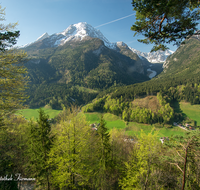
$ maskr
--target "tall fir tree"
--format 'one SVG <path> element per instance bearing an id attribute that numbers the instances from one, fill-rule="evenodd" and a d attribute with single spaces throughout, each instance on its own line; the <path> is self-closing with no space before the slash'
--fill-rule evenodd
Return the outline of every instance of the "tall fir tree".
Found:
<path id="1" fill-rule="evenodd" d="M 110 136 L 108 130 L 107 126 L 106 128 L 106 123 L 102 115 L 101 117 L 100 124 L 98 128 L 98 146 L 96 152 L 98 161 L 99 161 L 98 165 L 95 167 L 97 167 L 96 180 L 96 188 L 99 189 L 110 189 L 110 186 L 108 182 L 109 180 L 109 171 L 111 170 L 112 166 L 111 147 L 110 140 Z"/>
<path id="2" fill-rule="evenodd" d="M 30 124 L 29 145 L 28 153 L 29 157 L 29 164 L 28 169 L 30 169 L 31 173 L 37 180 L 38 184 L 44 187 L 49 190 L 50 190 L 50 167 L 48 163 L 49 158 L 49 154 L 54 140 L 54 136 L 52 135 L 51 126 L 48 120 L 49 116 L 45 114 L 43 110 L 40 107 L 39 114 L 39 119 L 37 120 L 37 124 L 33 123 L 33 120 Z"/>

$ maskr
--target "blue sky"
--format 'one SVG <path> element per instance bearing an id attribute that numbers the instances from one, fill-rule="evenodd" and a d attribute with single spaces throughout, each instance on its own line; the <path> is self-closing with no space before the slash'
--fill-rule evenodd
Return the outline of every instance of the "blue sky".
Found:
<path id="1" fill-rule="evenodd" d="M 137 38 L 141 39 L 141 36 L 133 37 L 134 33 L 130 29 L 135 20 L 134 12 L 131 4 L 132 0 L 1 0 L 1 6 L 6 8 L 5 12 L 6 12 L 5 18 L 6 18 L 5 24 L 8 23 L 18 22 L 18 25 L 16 29 L 20 30 L 20 36 L 17 45 L 20 46 L 34 41 L 40 36 L 44 33 L 47 32 L 49 35 L 60 32 L 67 28 L 69 25 L 74 24 L 81 22 L 86 22 L 94 27 L 99 26 L 98 28 L 110 42 L 123 41 L 129 46 L 143 52 L 149 52 L 153 46 L 144 44 L 137 42 Z M 170 49 L 174 51 L 176 50 L 176 46 L 169 45 Z"/>

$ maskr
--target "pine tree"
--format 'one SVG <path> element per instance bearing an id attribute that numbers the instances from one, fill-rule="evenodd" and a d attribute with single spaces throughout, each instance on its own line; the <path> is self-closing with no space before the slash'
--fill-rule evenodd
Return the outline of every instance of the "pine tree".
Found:
<path id="1" fill-rule="evenodd" d="M 43 110 L 40 107 L 39 114 L 39 119 L 37 120 L 37 124 L 34 124 L 32 121 L 30 125 L 29 147 L 28 153 L 29 157 L 29 166 L 31 173 L 37 180 L 38 184 L 43 186 L 47 189 L 49 190 L 50 188 L 50 168 L 48 164 L 49 157 L 49 153 L 53 144 L 54 138 L 51 131 L 51 126 L 48 120 L 49 116 L 45 114 Z"/>
<path id="2" fill-rule="evenodd" d="M 108 178 L 109 180 L 109 170 L 111 169 L 112 165 L 111 153 L 110 136 L 108 130 L 107 126 L 106 128 L 106 123 L 102 115 L 100 122 L 100 124 L 98 128 L 98 139 L 97 156 L 99 163 L 97 167 L 98 171 L 97 170 L 96 181 L 96 187 L 99 189 L 109 189 Z"/>
<path id="3" fill-rule="evenodd" d="M 199 4 L 200 6 L 199 0 L 161 0 L 163 1 L 157 0 L 156 1 L 150 0 L 133 0 L 132 2 L 133 10 L 136 11 L 136 23 L 130 28 L 137 34 L 141 34 L 146 38 L 142 40 L 137 41 L 148 44 L 152 43 L 156 45 L 152 48 L 152 51 L 156 51 L 160 49 L 164 50 L 167 48 L 164 43 L 169 43 L 173 42 L 175 46 L 176 45 L 180 45 L 183 39 L 194 34 L 195 30 L 197 30 L 198 20 L 200 19 Z"/>

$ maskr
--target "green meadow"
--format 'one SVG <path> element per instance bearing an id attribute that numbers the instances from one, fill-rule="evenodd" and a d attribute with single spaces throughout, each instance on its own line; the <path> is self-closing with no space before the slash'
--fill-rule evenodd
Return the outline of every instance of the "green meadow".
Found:
<path id="1" fill-rule="evenodd" d="M 150 133 L 154 128 L 154 132 L 156 131 L 158 132 L 158 136 L 161 137 L 170 137 L 172 135 L 183 135 L 184 137 L 185 132 L 186 131 L 178 127 L 174 126 L 170 128 L 163 127 L 161 128 L 155 128 L 154 125 L 142 124 L 140 124 L 135 122 L 131 122 L 127 125 L 129 126 L 125 129 L 127 134 L 131 136 L 140 135 L 141 130 L 143 130 L 146 134 Z"/>
<path id="2" fill-rule="evenodd" d="M 163 128 L 155 128 L 154 125 L 142 124 L 134 122 L 125 123 L 120 117 L 109 113 L 104 113 L 94 112 L 92 113 L 80 113 L 85 115 L 86 119 L 89 123 L 90 124 L 94 123 L 98 124 L 100 121 L 101 116 L 103 115 L 104 120 L 106 121 L 106 125 L 109 130 L 109 131 L 114 128 L 124 130 L 127 135 L 132 136 L 139 135 L 142 129 L 145 133 L 150 133 L 154 128 L 154 131 L 158 131 L 158 136 L 161 137 L 169 137 L 172 135 L 184 135 L 185 131 L 185 130 L 179 128 L 174 126 L 171 128 L 161 127 Z M 17 112 L 18 115 L 23 115 L 26 119 L 30 119 L 33 118 L 36 122 L 36 120 L 39 116 L 38 111 L 40 110 L 38 109 L 22 109 Z M 53 118 L 61 112 L 63 110 L 56 110 L 49 108 L 45 107 L 41 108 L 45 111 L 45 113 L 49 115 L 49 118 Z"/>
<path id="3" fill-rule="evenodd" d="M 200 105 L 191 105 L 190 103 L 184 102 L 180 102 L 180 108 L 184 114 L 185 114 L 190 118 L 197 122 L 197 126 L 200 126 Z"/>
<path id="4" fill-rule="evenodd" d="M 111 128 L 124 129 L 126 127 L 125 122 L 121 120 L 118 116 L 108 113 L 104 113 L 103 115 L 105 122 L 106 120 L 106 125 L 109 130 L 113 129 Z M 85 113 L 86 119 L 90 124 L 95 123 L 99 123 L 100 121 L 101 115 L 103 114 L 95 112 L 93 113 Z"/>
<path id="5" fill-rule="evenodd" d="M 169 137 L 172 135 L 184 135 L 186 131 L 178 127 L 173 126 L 172 128 L 168 128 L 164 127 L 160 128 L 155 128 L 154 125 L 142 124 L 134 122 L 132 122 L 126 123 L 119 118 L 119 117 L 109 113 L 104 113 L 103 116 L 106 122 L 106 125 L 108 128 L 110 130 L 114 128 L 120 129 L 124 129 L 126 134 L 130 136 L 140 135 L 141 130 L 143 130 L 145 133 L 149 133 L 154 129 L 159 132 L 158 133 L 159 138 L 162 137 Z M 102 113 L 99 113 L 96 112 L 92 113 L 85 113 L 86 119 L 90 124 L 93 123 L 99 123 Z"/>
<path id="6" fill-rule="evenodd" d="M 38 114 L 39 109 L 20 109 L 22 110 L 18 110 L 16 114 L 18 115 L 22 115 L 23 116 L 27 119 L 29 119 L 34 118 L 32 119 L 36 121 L 39 116 L 39 112 Z M 53 118 L 61 112 L 63 110 L 57 110 L 46 107 L 42 107 L 43 111 L 44 109 L 45 114 L 48 114 L 49 116 L 49 118 Z"/>

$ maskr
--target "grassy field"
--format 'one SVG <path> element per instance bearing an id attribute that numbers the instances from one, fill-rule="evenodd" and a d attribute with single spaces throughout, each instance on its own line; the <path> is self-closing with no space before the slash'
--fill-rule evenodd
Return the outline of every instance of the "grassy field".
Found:
<path id="1" fill-rule="evenodd" d="M 33 118 L 36 122 L 36 120 L 39 116 L 39 112 L 38 114 L 39 109 L 21 109 L 23 110 L 18 110 L 16 114 L 19 115 L 23 115 L 26 119 L 30 119 Z M 44 110 L 45 114 L 48 114 L 49 116 L 49 118 L 53 118 L 61 112 L 63 110 L 56 110 L 49 108 L 47 108 L 43 107 L 42 109 Z"/>
<path id="2" fill-rule="evenodd" d="M 185 114 L 190 118 L 196 121 L 197 121 L 197 126 L 200 126 L 200 105 L 192 105 L 189 103 L 184 102 L 180 102 L 180 108 L 184 114 Z"/>
<path id="3" fill-rule="evenodd" d="M 178 127 L 174 126 L 171 128 L 165 128 L 167 127 L 160 128 L 153 128 L 155 127 L 152 125 L 145 124 L 141 124 L 134 122 L 130 122 L 128 125 L 128 127 L 126 129 L 127 134 L 132 136 L 137 135 L 139 135 L 141 130 L 142 130 L 147 134 L 149 133 L 154 129 L 157 131 L 158 131 L 158 136 L 161 137 L 170 137 L 172 135 L 183 135 L 185 134 L 185 130 L 182 129 Z"/>
<path id="4" fill-rule="evenodd" d="M 126 131 L 126 134 L 132 136 L 139 135 L 142 129 L 145 133 L 150 133 L 154 127 L 153 125 L 144 124 L 140 124 L 135 122 L 130 122 L 127 124 L 119 117 L 115 115 L 108 113 L 103 113 L 103 116 L 106 122 L 106 125 L 110 131 L 112 128 L 123 129 Z M 176 134 L 184 135 L 185 131 L 185 130 L 180 129 L 179 127 L 168 128 L 162 127 L 164 128 L 158 128 L 154 130 L 160 131 L 158 133 L 159 138 L 160 137 L 169 137 L 172 135 L 178 135 Z M 16 113 L 19 115 L 23 115 L 25 118 L 29 119 L 34 118 L 35 122 L 39 115 L 38 113 L 39 109 L 22 109 L 24 110 L 20 110 Z M 95 112 L 93 113 L 84 113 L 86 119 L 90 124 L 94 123 L 99 124 L 102 113 Z M 45 108 L 44 106 L 42 109 L 44 110 L 46 114 L 48 114 L 50 118 L 53 118 L 61 112 L 63 110 L 54 110 L 50 108 Z"/>
<path id="5" fill-rule="evenodd" d="M 106 113 L 102 115 L 104 115 L 104 118 L 106 122 L 106 126 L 107 126 L 109 130 L 113 128 L 122 129 L 124 129 L 126 127 L 125 122 L 121 120 L 118 116 L 113 115 L 113 114 Z M 97 124 L 101 121 L 100 120 L 102 114 L 100 113 L 94 112 L 96 113 L 85 113 L 86 119 L 90 124 L 94 123 L 98 123 Z"/>
<path id="6" fill-rule="evenodd" d="M 130 122 L 127 124 L 119 118 L 119 117 L 112 114 L 107 113 L 103 115 L 106 122 L 106 125 L 110 131 L 112 128 L 123 129 L 126 131 L 126 134 L 132 136 L 139 135 L 142 129 L 145 133 L 149 133 L 153 130 L 154 126 L 152 125 L 145 124 L 141 124 L 134 122 Z M 154 129 L 158 131 L 158 134 L 159 138 L 162 137 L 169 137 L 172 135 L 183 135 L 185 134 L 185 130 L 179 128 L 179 127 L 168 128 L 162 127 L 164 128 L 160 128 Z M 99 123 L 100 119 L 102 114 L 100 113 L 94 112 L 96 113 L 85 113 L 86 119 L 90 124 L 93 123 Z"/>

